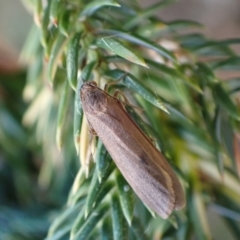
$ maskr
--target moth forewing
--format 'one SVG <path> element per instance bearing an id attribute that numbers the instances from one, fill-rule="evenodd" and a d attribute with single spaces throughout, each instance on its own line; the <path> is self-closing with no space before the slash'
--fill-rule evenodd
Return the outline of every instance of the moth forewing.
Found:
<path id="1" fill-rule="evenodd" d="M 167 218 L 171 214 L 173 210 L 181 209 L 185 204 L 185 196 L 181 185 L 174 172 L 167 161 L 129 116 L 123 107 L 121 102 L 117 99 L 111 96 L 96 86 L 96 82 L 89 82 L 83 84 L 81 88 L 81 97 L 83 110 L 91 127 L 92 127 L 105 146 L 112 158 L 123 175 L 135 192 L 143 202 L 163 218 Z"/>

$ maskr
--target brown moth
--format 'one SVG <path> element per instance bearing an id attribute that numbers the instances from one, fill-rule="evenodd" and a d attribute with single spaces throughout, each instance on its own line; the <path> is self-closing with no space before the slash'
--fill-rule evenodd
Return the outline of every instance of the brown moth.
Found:
<path id="1" fill-rule="evenodd" d="M 138 196 L 145 204 L 163 218 L 165 219 L 171 214 L 173 210 L 178 210 L 184 207 L 185 203 L 185 196 L 181 184 L 167 161 L 129 116 L 122 104 L 117 98 L 113 97 L 97 87 L 96 82 L 88 82 L 83 84 L 80 91 L 83 110 L 91 127 L 101 140 L 119 169 L 127 181 Z"/>

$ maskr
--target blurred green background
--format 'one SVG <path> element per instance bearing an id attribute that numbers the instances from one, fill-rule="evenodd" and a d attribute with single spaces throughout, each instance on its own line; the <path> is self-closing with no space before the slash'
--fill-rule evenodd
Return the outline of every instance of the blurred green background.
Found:
<path id="1" fill-rule="evenodd" d="M 1 0 L 0 5 L 0 111 L 0 210 L 0 240 L 2 235 L 4 240 L 41 239 L 45 236 L 50 223 L 55 216 L 54 209 L 58 209 L 67 200 L 67 195 L 77 172 L 78 166 L 74 165 L 74 161 L 67 163 L 63 162 L 63 156 L 56 148 L 47 154 L 53 158 L 60 159 L 59 174 L 54 180 L 48 178 L 50 174 L 43 170 L 39 179 L 39 171 L 43 156 L 41 151 L 43 147 L 34 137 L 33 129 L 26 128 L 21 124 L 24 112 L 27 111 L 28 103 L 21 98 L 26 78 L 26 73 L 23 65 L 18 62 L 21 49 L 25 41 L 33 21 L 32 17 L 19 0 Z M 162 18 L 166 20 L 172 20 L 181 18 L 196 20 L 202 23 L 206 26 L 205 33 L 214 38 L 221 39 L 235 37 L 240 37 L 240 19 L 239 15 L 240 5 L 240 1 L 236 0 L 223 0 L 219 1 L 213 0 L 185 0 L 171 6 L 160 13 Z M 214 211 L 208 212 L 208 216 L 214 238 L 220 240 L 230 239 L 235 239 L 226 228 L 225 222 L 216 216 Z M 51 182 L 50 188 L 45 189 L 46 182 Z M 46 98 L 49 97 L 54 103 L 54 96 L 49 96 L 46 92 Z M 46 141 L 46 145 L 50 141 L 55 142 L 54 138 Z M 67 167 L 66 175 L 62 174 Z M 239 47 L 234 48 L 239 52 Z M 235 228 L 240 228 L 238 223 Z M 58 185 L 60 180 L 63 184 Z M 9 134 L 6 136 L 6 129 Z M 142 5 L 146 5 L 144 0 Z M 51 209 L 51 214 L 49 214 L 49 209 Z M 73 159 L 77 156 L 71 156 Z M 12 234 L 16 231 L 16 235 Z"/>
<path id="2" fill-rule="evenodd" d="M 239 31 L 240 21 L 239 12 L 240 6 L 240 2 L 237 0 L 181 0 L 160 12 L 162 18 L 166 20 L 183 19 L 196 20 L 206 26 L 206 33 L 211 37 L 222 39 L 228 37 L 239 37 L 240 35 Z M 19 52 L 29 31 L 32 21 L 32 17 L 23 5 L 21 0 L 2 0 L 0 3 L 0 41 L 10 46 L 18 52 Z M 158 1 L 140 1 L 144 7 Z"/>

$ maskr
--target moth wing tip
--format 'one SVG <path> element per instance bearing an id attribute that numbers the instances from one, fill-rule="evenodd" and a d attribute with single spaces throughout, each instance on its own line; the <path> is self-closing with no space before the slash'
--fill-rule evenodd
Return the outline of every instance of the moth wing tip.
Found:
<path id="1" fill-rule="evenodd" d="M 183 195 L 177 199 L 176 200 L 175 207 L 174 208 L 175 210 L 179 210 L 185 207 L 186 203 L 186 200 L 184 195 Z"/>

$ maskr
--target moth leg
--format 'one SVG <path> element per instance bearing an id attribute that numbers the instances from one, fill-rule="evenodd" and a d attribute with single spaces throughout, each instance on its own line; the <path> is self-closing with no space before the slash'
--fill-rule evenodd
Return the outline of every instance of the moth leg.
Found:
<path id="1" fill-rule="evenodd" d="M 90 124 L 89 125 L 89 133 L 91 137 L 94 136 L 98 135 L 97 134 Z"/>
<path id="2" fill-rule="evenodd" d="M 95 143 L 96 133 L 93 128 L 92 128 L 90 124 L 89 127 L 88 133 L 90 134 L 89 137 L 88 141 L 89 143 L 87 148 L 87 152 L 85 158 L 83 168 L 84 166 L 85 175 L 87 179 L 89 175 L 90 166 L 92 158 L 94 162 L 94 157 L 95 149 L 94 147 Z"/>
<path id="3" fill-rule="evenodd" d="M 89 150 L 92 150 L 88 148 L 87 152 L 87 156 L 86 156 L 84 169 L 86 178 L 88 178 L 89 174 L 89 171 L 91 159 L 91 151 Z"/>
<path id="4" fill-rule="evenodd" d="M 152 136 L 147 136 L 149 139 L 157 149 L 161 152 L 161 150 L 157 142 L 156 138 L 155 138 Z"/>
<path id="5" fill-rule="evenodd" d="M 96 148 L 96 136 L 91 135 L 90 138 L 90 143 L 89 141 L 90 147 L 90 151 L 93 158 L 94 163 L 95 162 L 95 158 Z"/>
<path id="6" fill-rule="evenodd" d="M 94 158 L 96 151 L 96 137 L 97 135 L 95 131 L 89 123 L 89 132 L 90 136 L 89 143 L 90 152 L 93 158 L 94 163 L 95 161 L 95 156 Z"/>
<path id="7" fill-rule="evenodd" d="M 110 83 L 105 84 L 104 88 L 104 92 L 105 90 L 107 93 L 108 88 L 113 85 L 115 85 L 119 83 L 121 81 L 126 77 L 128 73 L 126 73 L 122 75 L 118 80 L 109 82 Z"/>

